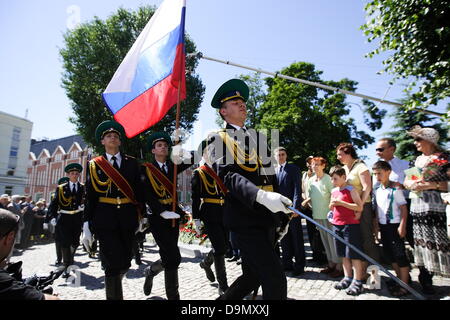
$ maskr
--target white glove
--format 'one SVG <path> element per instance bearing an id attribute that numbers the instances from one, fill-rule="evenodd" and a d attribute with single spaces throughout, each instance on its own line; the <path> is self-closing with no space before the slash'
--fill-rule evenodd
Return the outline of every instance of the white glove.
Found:
<path id="1" fill-rule="evenodd" d="M 194 228 L 197 234 L 197 235 L 201 235 L 201 221 L 198 219 L 194 219 Z"/>
<path id="2" fill-rule="evenodd" d="M 139 225 L 138 228 L 135 233 L 142 232 L 144 232 L 146 228 L 145 229 L 147 222 L 147 218 L 143 218 L 139 221 Z"/>
<path id="3" fill-rule="evenodd" d="M 92 238 L 92 234 L 89 228 L 89 223 L 87 220 L 83 225 L 83 242 L 87 242 L 86 241 L 90 243 L 93 241 Z"/>
<path id="4" fill-rule="evenodd" d="M 191 153 L 181 147 L 181 145 L 175 145 L 172 149 L 171 155 L 171 159 L 173 163 L 178 165 L 181 164 L 186 161 L 191 159 L 192 155 Z"/>
<path id="5" fill-rule="evenodd" d="M 257 194 L 256 201 L 264 206 L 274 213 L 279 212 L 289 213 L 292 211 L 287 208 L 287 206 L 292 206 L 292 201 L 286 197 L 285 197 L 278 193 L 261 190 L 259 190 Z"/>
<path id="6" fill-rule="evenodd" d="M 48 230 L 49 226 L 48 227 L 48 223 L 43 223 L 43 230 Z"/>
<path id="7" fill-rule="evenodd" d="M 279 241 L 288 233 L 289 227 L 289 223 L 285 226 L 284 230 L 278 230 L 278 241 Z"/>
<path id="8" fill-rule="evenodd" d="M 56 220 L 54 217 L 52 220 L 51 218 L 50 224 L 54 226 L 56 226 Z"/>
<path id="9" fill-rule="evenodd" d="M 161 213 L 160 216 L 165 219 L 176 219 L 180 218 L 180 215 L 174 212 L 170 211 L 165 211 Z"/>

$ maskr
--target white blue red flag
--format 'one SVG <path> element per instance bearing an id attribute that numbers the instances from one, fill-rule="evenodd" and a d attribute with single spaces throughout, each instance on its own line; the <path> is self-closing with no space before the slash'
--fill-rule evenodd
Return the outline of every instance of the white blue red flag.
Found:
<path id="1" fill-rule="evenodd" d="M 178 95 L 178 89 L 180 89 L 180 101 L 186 98 L 185 78 L 185 56 L 184 33 L 186 4 L 186 0 L 165 0 L 156 11 L 131 48 L 115 73 L 102 96 L 106 104 L 114 115 L 114 119 L 122 125 L 128 138 L 133 137 L 149 128 L 161 120 L 171 107 L 177 103 Z"/>

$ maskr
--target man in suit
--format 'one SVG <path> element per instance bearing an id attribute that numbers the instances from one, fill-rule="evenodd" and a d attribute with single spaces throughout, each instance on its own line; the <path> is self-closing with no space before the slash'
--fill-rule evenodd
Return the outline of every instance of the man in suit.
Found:
<path id="1" fill-rule="evenodd" d="M 281 239 L 282 257 L 283 266 L 285 271 L 292 271 L 291 276 L 297 276 L 304 273 L 305 261 L 305 253 L 302 224 L 300 217 L 294 217 L 289 223 L 288 233 Z M 282 147 L 278 147 L 274 152 L 275 158 L 278 164 L 276 171 L 279 193 L 292 200 L 294 208 L 299 210 L 302 202 L 301 197 L 301 188 L 300 169 L 293 164 L 287 163 L 287 154 L 286 149 Z M 295 258 L 295 263 L 292 262 L 293 258 Z"/>
<path id="2" fill-rule="evenodd" d="M 261 284 L 264 299 L 271 300 L 282 300 L 287 299 L 287 284 L 280 259 L 275 249 L 275 244 L 277 240 L 277 230 L 290 212 L 286 207 L 292 205 L 291 201 L 277 192 L 277 184 L 274 172 L 274 162 L 265 137 L 245 127 L 245 121 L 247 116 L 246 103 L 249 93 L 249 87 L 240 79 L 231 79 L 223 84 L 216 92 L 211 103 L 213 107 L 218 109 L 220 116 L 226 121 L 226 128 L 211 136 L 208 141 L 214 144 L 216 150 L 214 160 L 213 168 L 218 174 L 228 191 L 225 198 L 224 209 L 224 226 L 235 233 L 242 259 L 242 275 L 236 279 L 220 298 L 224 300 L 233 300 L 242 299 Z"/>
<path id="3" fill-rule="evenodd" d="M 84 228 L 88 228 L 99 242 L 101 262 L 105 272 L 105 283 L 106 299 L 111 300 L 123 300 L 122 280 L 131 265 L 131 261 L 133 254 L 132 249 L 135 233 L 138 227 L 138 213 L 142 199 L 140 191 L 140 173 L 138 163 L 136 159 L 121 152 L 120 147 L 125 136 L 123 127 L 117 122 L 111 120 L 102 122 L 96 129 L 96 139 L 105 147 L 105 154 L 89 161 L 89 165 L 86 184 L 87 194 L 87 199 L 84 218 L 85 224 Z"/>
<path id="4" fill-rule="evenodd" d="M 66 269 L 62 277 L 68 277 L 67 267 L 74 264 L 74 256 L 79 243 L 79 239 L 81 234 L 83 218 L 84 202 L 85 186 L 78 181 L 83 167 L 77 163 L 71 163 L 66 166 L 64 170 L 68 174 L 69 181 L 61 184 L 57 188 L 55 192 L 55 196 L 50 205 L 46 221 L 56 219 L 55 234 L 55 243 L 59 244 L 62 255 L 63 264 Z"/>
<path id="5" fill-rule="evenodd" d="M 173 203 L 176 199 L 173 194 L 174 165 L 172 161 L 168 160 L 169 152 L 172 142 L 169 135 L 164 132 L 156 132 L 149 136 L 147 140 L 147 145 L 154 157 L 153 163 L 146 163 L 141 166 L 141 182 L 143 185 L 143 190 L 146 203 L 151 210 L 151 214 L 148 218 L 151 232 L 158 246 L 161 259 L 155 262 L 150 266 L 145 269 L 144 295 L 149 295 L 152 289 L 153 279 L 157 274 L 164 270 L 166 294 L 168 300 L 179 300 L 180 298 L 178 289 L 179 285 L 178 276 L 178 267 L 181 261 L 181 257 L 178 245 L 179 229 L 179 224 L 185 222 L 186 214 L 176 203 L 174 211 L 173 208 Z M 191 164 L 179 164 L 177 170 L 178 174 L 188 168 Z"/>

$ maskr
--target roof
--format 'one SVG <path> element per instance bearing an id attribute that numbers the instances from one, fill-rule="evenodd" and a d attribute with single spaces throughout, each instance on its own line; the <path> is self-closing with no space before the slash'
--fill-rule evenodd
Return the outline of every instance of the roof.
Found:
<path id="1" fill-rule="evenodd" d="M 44 148 L 46 149 L 52 154 L 58 146 L 61 146 L 64 150 L 67 153 L 72 145 L 77 142 L 83 150 L 87 145 L 79 134 L 66 137 L 62 138 L 53 140 L 49 140 L 35 141 L 32 140 L 30 148 L 30 152 L 33 152 L 36 156 L 40 154 Z"/>

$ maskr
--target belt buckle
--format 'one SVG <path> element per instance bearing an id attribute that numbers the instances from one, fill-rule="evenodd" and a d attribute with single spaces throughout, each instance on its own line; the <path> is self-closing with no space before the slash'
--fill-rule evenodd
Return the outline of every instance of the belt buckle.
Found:
<path id="1" fill-rule="evenodd" d="M 121 201 L 120 197 L 117 197 L 117 208 L 120 209 Z"/>

